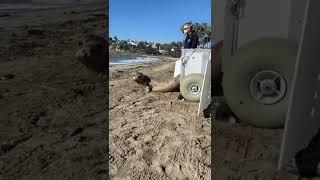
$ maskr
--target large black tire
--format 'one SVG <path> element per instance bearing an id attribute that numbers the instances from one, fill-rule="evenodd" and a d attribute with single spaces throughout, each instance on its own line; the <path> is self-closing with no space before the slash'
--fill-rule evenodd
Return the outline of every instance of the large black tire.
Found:
<path id="1" fill-rule="evenodd" d="M 230 61 L 231 63 L 226 65 L 223 81 L 223 89 L 226 100 L 231 109 L 238 117 L 241 120 L 257 127 L 266 128 L 276 128 L 283 127 L 288 106 L 289 93 L 290 93 L 297 51 L 297 45 L 289 40 L 276 38 L 263 38 L 248 43 L 241 47 L 237 51 Z M 271 104 L 265 104 L 257 101 L 253 96 L 250 90 L 251 79 L 259 72 L 264 71 L 270 71 L 270 70 L 279 74 L 284 79 L 286 87 L 286 92 L 278 102 Z"/>
<path id="2" fill-rule="evenodd" d="M 194 73 L 195 74 L 190 74 L 181 80 L 180 85 L 180 91 L 182 95 L 186 100 L 194 102 L 199 102 L 202 89 L 203 79 L 203 75 Z M 191 90 L 193 89 L 194 91 Z"/>

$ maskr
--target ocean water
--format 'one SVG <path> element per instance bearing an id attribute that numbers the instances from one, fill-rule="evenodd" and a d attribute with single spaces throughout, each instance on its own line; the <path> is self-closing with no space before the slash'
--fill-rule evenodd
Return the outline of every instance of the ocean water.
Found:
<path id="1" fill-rule="evenodd" d="M 109 63 L 110 65 L 123 64 L 137 64 L 148 63 L 153 62 L 159 60 L 157 57 L 143 56 L 137 56 L 121 55 L 117 55 L 115 56 L 111 56 L 109 59 Z"/>

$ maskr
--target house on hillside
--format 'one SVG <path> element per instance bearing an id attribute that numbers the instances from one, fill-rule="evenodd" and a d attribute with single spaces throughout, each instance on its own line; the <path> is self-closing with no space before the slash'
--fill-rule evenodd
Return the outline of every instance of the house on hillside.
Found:
<path id="1" fill-rule="evenodd" d="M 168 52 L 165 50 L 159 49 L 159 52 L 162 54 Z"/>
<path id="2" fill-rule="evenodd" d="M 153 49 L 157 49 L 156 43 L 153 43 L 152 46 Z"/>
<path id="3" fill-rule="evenodd" d="M 136 46 L 138 45 L 138 43 L 131 40 L 129 40 L 128 43 L 129 45 Z"/>

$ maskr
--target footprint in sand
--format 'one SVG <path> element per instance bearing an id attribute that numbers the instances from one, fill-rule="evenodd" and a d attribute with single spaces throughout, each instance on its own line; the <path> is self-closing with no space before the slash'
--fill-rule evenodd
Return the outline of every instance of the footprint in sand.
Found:
<path id="1" fill-rule="evenodd" d="M 143 150 L 142 157 L 144 161 L 145 161 L 148 166 L 150 166 L 152 163 L 152 161 L 155 155 L 155 153 L 152 148 L 153 146 L 154 145 L 150 142 L 148 141 L 142 146 Z"/>

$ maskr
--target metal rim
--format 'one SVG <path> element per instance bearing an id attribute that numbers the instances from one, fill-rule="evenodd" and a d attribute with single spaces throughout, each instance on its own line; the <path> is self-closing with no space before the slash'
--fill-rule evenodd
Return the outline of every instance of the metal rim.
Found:
<path id="1" fill-rule="evenodd" d="M 263 70 L 256 74 L 251 80 L 250 87 L 250 91 L 252 96 L 257 102 L 268 105 L 274 104 L 278 102 L 285 96 L 287 88 L 287 85 L 283 77 L 278 73 L 274 71 L 270 70 Z"/>
<path id="2" fill-rule="evenodd" d="M 201 89 L 200 90 L 200 85 L 198 84 L 190 84 L 188 90 L 189 88 L 189 92 L 191 92 L 191 94 L 195 95 L 199 94 Z"/>

